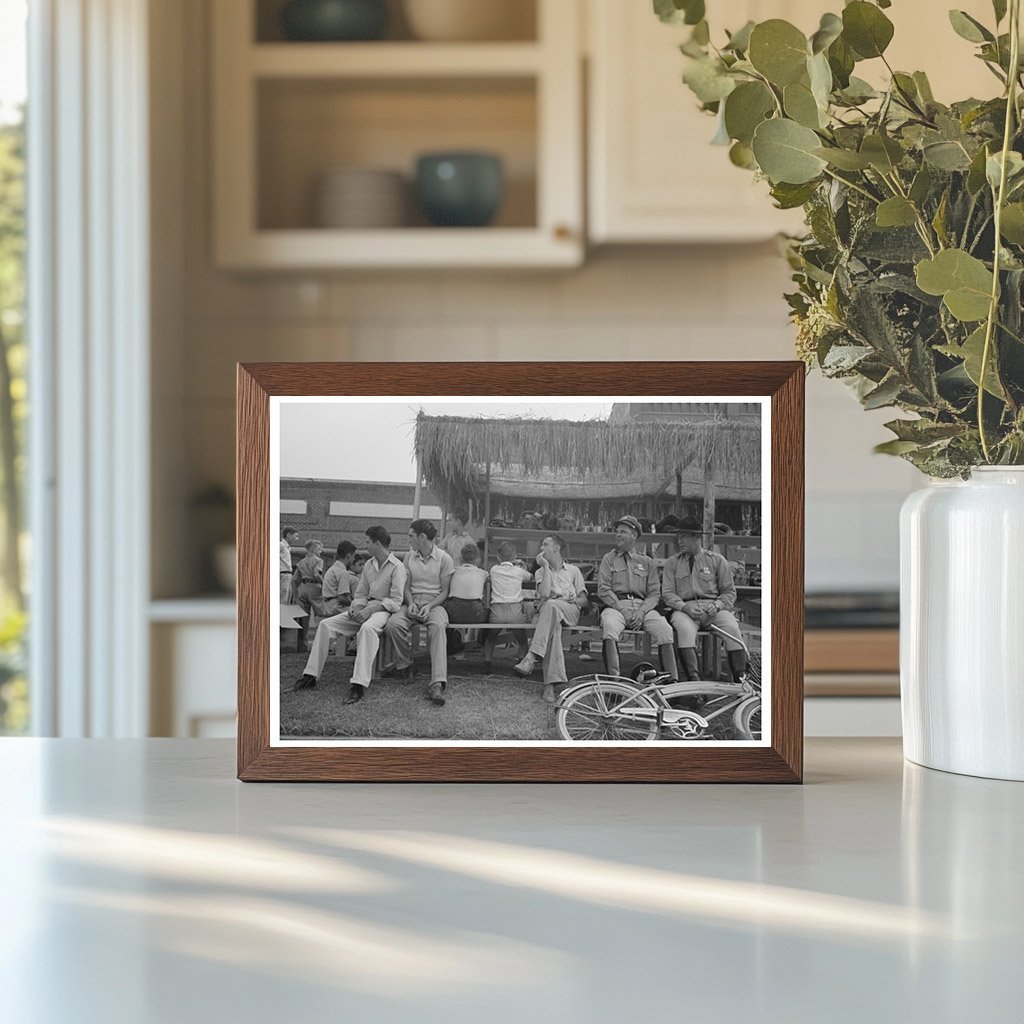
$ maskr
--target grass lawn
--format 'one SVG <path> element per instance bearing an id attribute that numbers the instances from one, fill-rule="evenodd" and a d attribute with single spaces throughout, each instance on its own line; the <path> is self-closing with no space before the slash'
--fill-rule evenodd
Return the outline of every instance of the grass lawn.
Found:
<path id="1" fill-rule="evenodd" d="M 292 692 L 291 687 L 300 676 L 307 656 L 281 650 L 281 736 L 293 738 L 420 738 L 443 739 L 557 739 L 554 710 L 541 699 L 543 684 L 539 667 L 531 679 L 524 679 L 511 672 L 516 659 L 515 647 L 496 651 L 493 674 L 485 677 L 482 652 L 475 648 L 467 651 L 462 662 L 450 657 L 446 702 L 442 708 L 427 701 L 426 688 L 430 678 L 429 657 L 422 655 L 416 659 L 416 678 L 412 684 L 390 679 L 374 681 L 361 702 L 344 706 L 354 659 L 331 656 L 316 688 Z M 602 670 L 598 653 L 591 662 L 581 662 L 577 652 L 567 652 L 566 663 L 569 678 Z M 624 656 L 623 668 L 627 670 L 643 658 Z"/>

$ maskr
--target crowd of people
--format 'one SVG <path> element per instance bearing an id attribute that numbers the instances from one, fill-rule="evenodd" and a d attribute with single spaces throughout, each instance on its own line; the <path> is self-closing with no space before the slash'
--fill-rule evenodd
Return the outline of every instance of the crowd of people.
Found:
<path id="1" fill-rule="evenodd" d="M 291 550 L 300 541 L 296 530 L 286 527 L 281 540 L 281 602 L 300 605 L 308 619 L 299 629 L 299 650 L 306 651 L 306 630 L 313 615 L 319 619 L 302 675 L 292 689 L 316 688 L 335 641 L 355 642 L 355 662 L 345 703 L 360 702 L 368 691 L 382 642 L 385 646 L 384 670 L 407 681 L 413 679 L 413 626 L 426 628 L 431 668 L 426 697 L 436 705 L 445 705 L 449 654 L 461 648 L 461 630 L 482 626 L 485 672 L 491 673 L 496 644 L 502 632 L 510 633 L 519 651 L 513 672 L 528 679 L 541 669 L 543 700 L 554 702 L 556 685 L 567 682 L 563 630 L 577 625 L 591 600 L 581 569 L 567 561 L 567 544 L 554 530 L 543 538 L 534 569 L 528 569 L 509 541 L 499 544 L 495 565 L 482 569 L 479 544 L 467 531 L 466 517 L 455 512 L 449 516 L 447 535 L 439 541 L 434 524 L 420 518 L 409 525 L 409 551 L 402 560 L 391 551 L 392 537 L 377 524 L 365 530 L 367 555 L 357 571 L 357 548 L 347 540 L 338 544 L 334 563 L 325 571 L 320 541 L 307 541 L 305 556 L 293 567 Z M 626 631 L 645 631 L 657 647 L 662 670 L 675 678 L 700 679 L 696 645 L 699 629 L 714 625 L 723 632 L 731 673 L 738 682 L 746 676 L 746 657 L 734 611 L 737 594 L 730 565 L 722 555 L 702 547 L 702 523 L 691 517 L 680 520 L 676 532 L 677 550 L 660 569 L 655 559 L 634 549 L 645 529 L 636 517 L 626 514 L 613 523 L 614 547 L 599 562 L 596 590 L 605 670 L 620 675 L 618 643 Z M 532 616 L 523 589 L 533 591 Z"/>

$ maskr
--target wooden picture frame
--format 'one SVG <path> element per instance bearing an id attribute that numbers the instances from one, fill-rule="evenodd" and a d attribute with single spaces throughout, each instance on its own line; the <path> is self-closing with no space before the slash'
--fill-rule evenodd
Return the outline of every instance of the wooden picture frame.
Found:
<path id="1" fill-rule="evenodd" d="M 801 782 L 803 757 L 804 367 L 797 361 L 776 362 L 488 363 L 296 363 L 240 364 L 237 371 L 238 604 L 238 778 L 244 781 L 689 782 Z M 770 566 L 771 733 L 765 746 L 744 746 L 651 744 L 602 747 L 569 743 L 507 746 L 497 745 L 279 746 L 271 740 L 270 692 L 271 640 L 272 561 L 276 538 L 270 537 L 271 477 L 271 398 L 275 396 L 426 396 L 430 395 L 520 398 L 558 396 L 672 396 L 684 402 L 688 396 L 758 397 L 770 411 L 770 494 L 763 494 L 771 515 Z"/>

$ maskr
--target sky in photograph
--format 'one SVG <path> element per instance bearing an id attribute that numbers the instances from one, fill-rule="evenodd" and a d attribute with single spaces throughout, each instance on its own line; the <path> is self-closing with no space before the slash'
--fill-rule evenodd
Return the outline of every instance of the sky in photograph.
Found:
<path id="1" fill-rule="evenodd" d="M 422 403 L 406 399 L 391 403 L 353 404 L 343 400 L 326 402 L 290 402 L 280 404 L 280 473 L 282 477 L 380 481 L 413 483 L 416 475 L 412 447 L 416 414 L 421 407 L 431 415 L 544 418 L 574 420 L 608 418 L 612 403 L 516 402 L 492 403 Z"/>

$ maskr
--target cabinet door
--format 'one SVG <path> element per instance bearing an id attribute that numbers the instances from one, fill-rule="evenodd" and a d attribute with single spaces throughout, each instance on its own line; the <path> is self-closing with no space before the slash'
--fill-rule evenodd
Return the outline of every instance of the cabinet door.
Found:
<path id="1" fill-rule="evenodd" d="M 677 47 L 688 37 L 689 27 L 663 25 L 654 14 L 649 0 L 590 0 L 590 45 L 589 230 L 593 242 L 705 242 L 767 238 L 780 231 L 798 230 L 803 222 L 798 212 L 774 210 L 766 186 L 729 161 L 727 147 L 710 145 L 716 130 L 715 119 L 699 111 L 696 100 L 680 80 L 685 61 Z M 737 29 L 747 20 L 779 16 L 796 18 L 796 4 L 773 0 L 734 0 L 718 3 L 708 3 L 713 38 L 721 38 L 724 28 Z M 820 0 L 809 7 L 824 9 Z M 806 30 L 807 17 L 797 21 Z"/>

